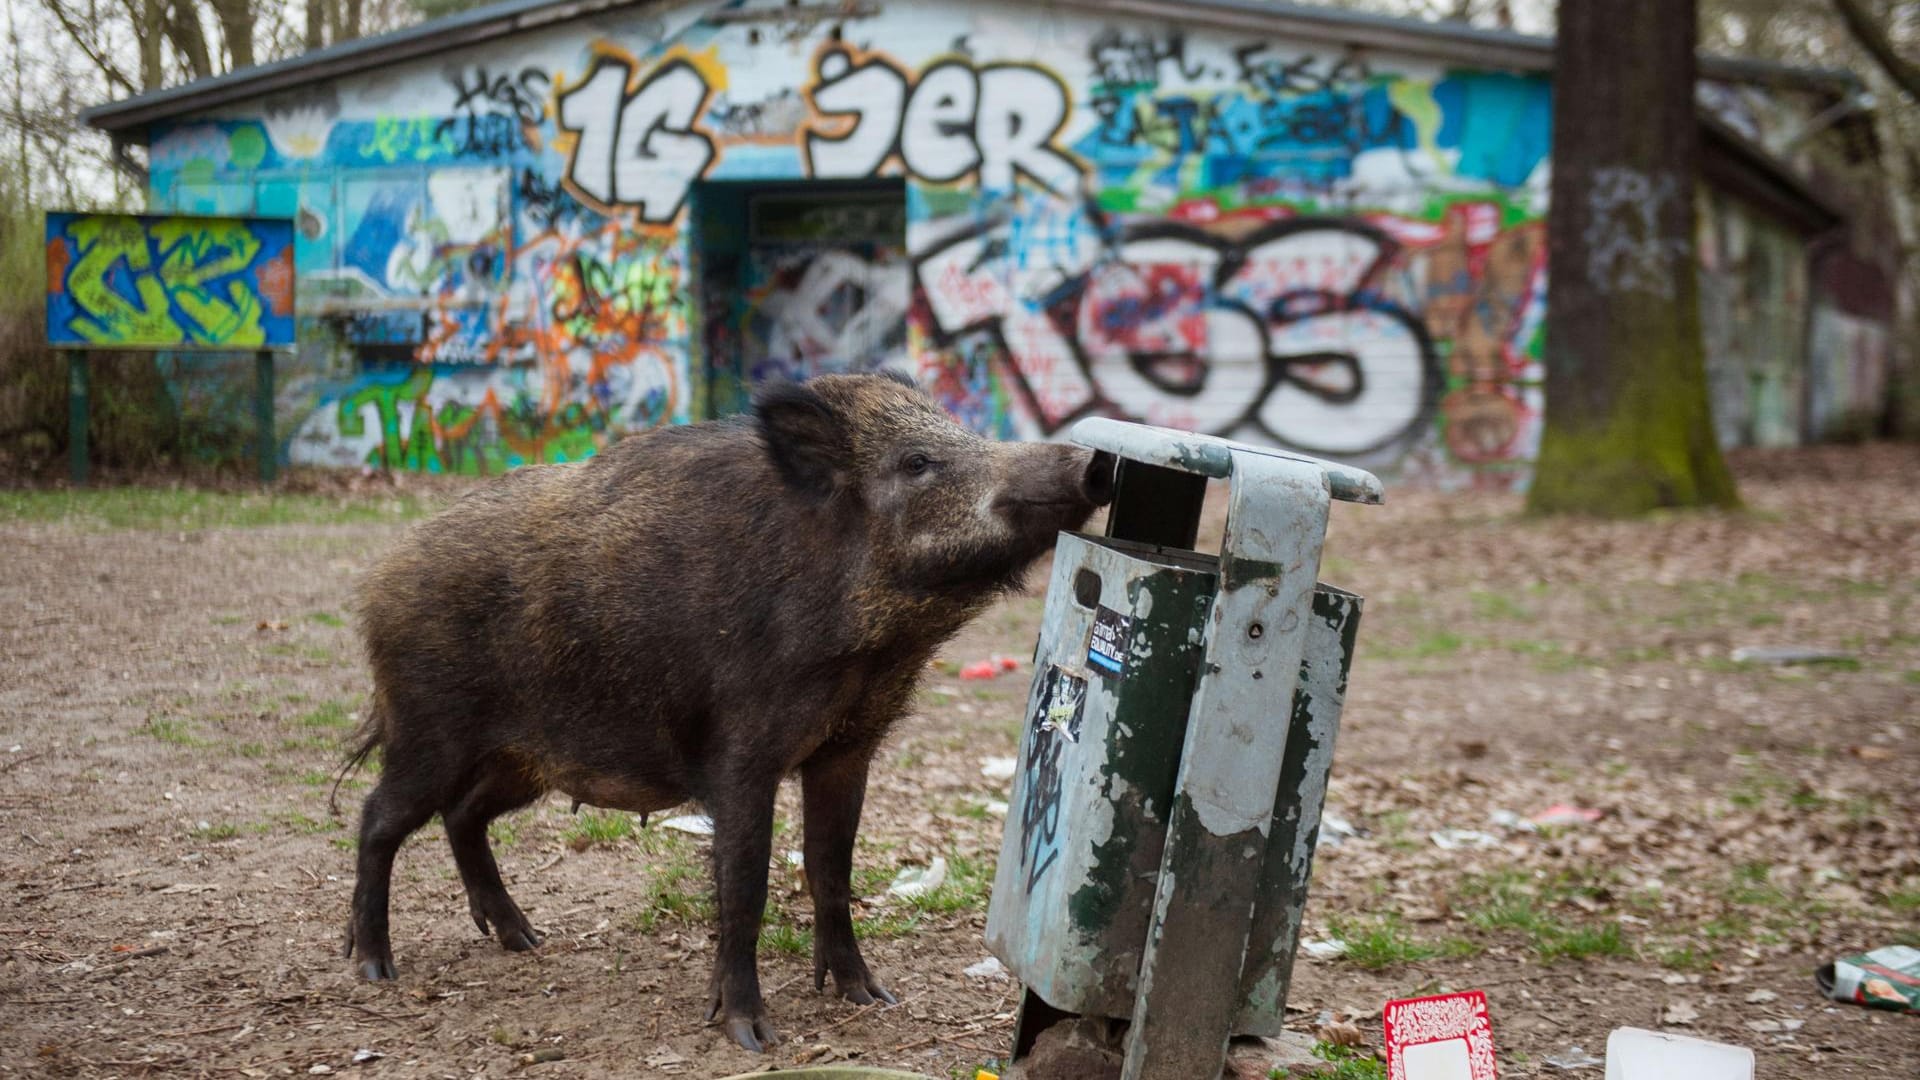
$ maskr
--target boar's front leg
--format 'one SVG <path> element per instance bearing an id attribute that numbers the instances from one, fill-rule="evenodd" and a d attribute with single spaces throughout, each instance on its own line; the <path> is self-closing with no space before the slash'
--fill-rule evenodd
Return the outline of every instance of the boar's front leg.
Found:
<path id="1" fill-rule="evenodd" d="M 814 984 L 821 990 L 830 971 L 838 994 L 862 1006 L 877 1000 L 892 1004 L 896 999 L 874 979 L 862 957 L 854 935 L 850 911 L 852 856 L 864 799 L 871 748 L 844 749 L 829 746 L 802 764 L 804 819 L 804 861 L 806 880 L 814 903 Z"/>
<path id="2" fill-rule="evenodd" d="M 720 930 L 716 962 L 710 986 L 706 1020 L 720 1019 L 729 1037 L 750 1052 L 759 1053 L 781 1040 L 767 1015 L 758 980 L 756 958 L 757 941 L 766 903 L 773 818 L 779 775 L 735 777 L 721 789 L 724 793 L 708 800 L 714 831 L 715 876 Z"/>

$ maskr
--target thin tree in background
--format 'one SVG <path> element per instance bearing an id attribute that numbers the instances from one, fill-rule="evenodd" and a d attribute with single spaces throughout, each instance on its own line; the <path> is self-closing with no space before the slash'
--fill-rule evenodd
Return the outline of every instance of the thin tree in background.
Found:
<path id="1" fill-rule="evenodd" d="M 1532 512 L 1631 515 L 1663 507 L 1737 506 L 1737 495 L 1717 442 L 1710 413 L 1696 274 L 1693 191 L 1700 143 L 1694 107 L 1696 12 L 1695 0 L 1560 0 L 1555 51 L 1554 137 L 1549 235 L 1549 285 L 1545 430 L 1527 507 Z"/>

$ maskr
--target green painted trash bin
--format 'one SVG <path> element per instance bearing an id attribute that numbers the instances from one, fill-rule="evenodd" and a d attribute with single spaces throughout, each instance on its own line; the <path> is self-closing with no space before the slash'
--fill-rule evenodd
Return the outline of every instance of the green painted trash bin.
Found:
<path id="1" fill-rule="evenodd" d="M 1279 1033 L 1361 607 L 1361 597 L 1316 580 L 1330 501 L 1381 502 L 1379 481 L 1359 469 L 1197 435 L 1096 418 L 1074 428 L 1074 441 L 1116 454 L 1121 468 L 1106 536 L 1063 534 L 1056 549 L 987 929 L 987 945 L 1026 987 L 1012 1057 L 1023 1059 L 1041 1029 L 1068 1015 L 1126 1020 L 1125 1080 L 1182 1080 L 1219 1075 L 1230 1035 Z M 1227 483 L 1228 517 L 1220 554 L 1194 551 L 1206 484 Z"/>

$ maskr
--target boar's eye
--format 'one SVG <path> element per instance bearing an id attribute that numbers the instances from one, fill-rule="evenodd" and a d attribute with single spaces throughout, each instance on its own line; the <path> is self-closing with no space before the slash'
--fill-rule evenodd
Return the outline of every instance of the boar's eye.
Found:
<path id="1" fill-rule="evenodd" d="M 901 464 L 902 470 L 909 475 L 917 477 L 925 474 L 930 471 L 936 464 L 930 457 L 922 453 L 913 453 L 904 458 Z"/>

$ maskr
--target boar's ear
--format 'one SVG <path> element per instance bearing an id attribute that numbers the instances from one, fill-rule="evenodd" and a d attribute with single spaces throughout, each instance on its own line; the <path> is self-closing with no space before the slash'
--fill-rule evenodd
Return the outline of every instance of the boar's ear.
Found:
<path id="1" fill-rule="evenodd" d="M 754 394 L 754 411 L 770 456 L 785 481 L 797 489 L 824 496 L 830 494 L 849 466 L 851 450 L 843 420 L 837 412 L 813 390 L 794 381 L 763 384 Z"/>

